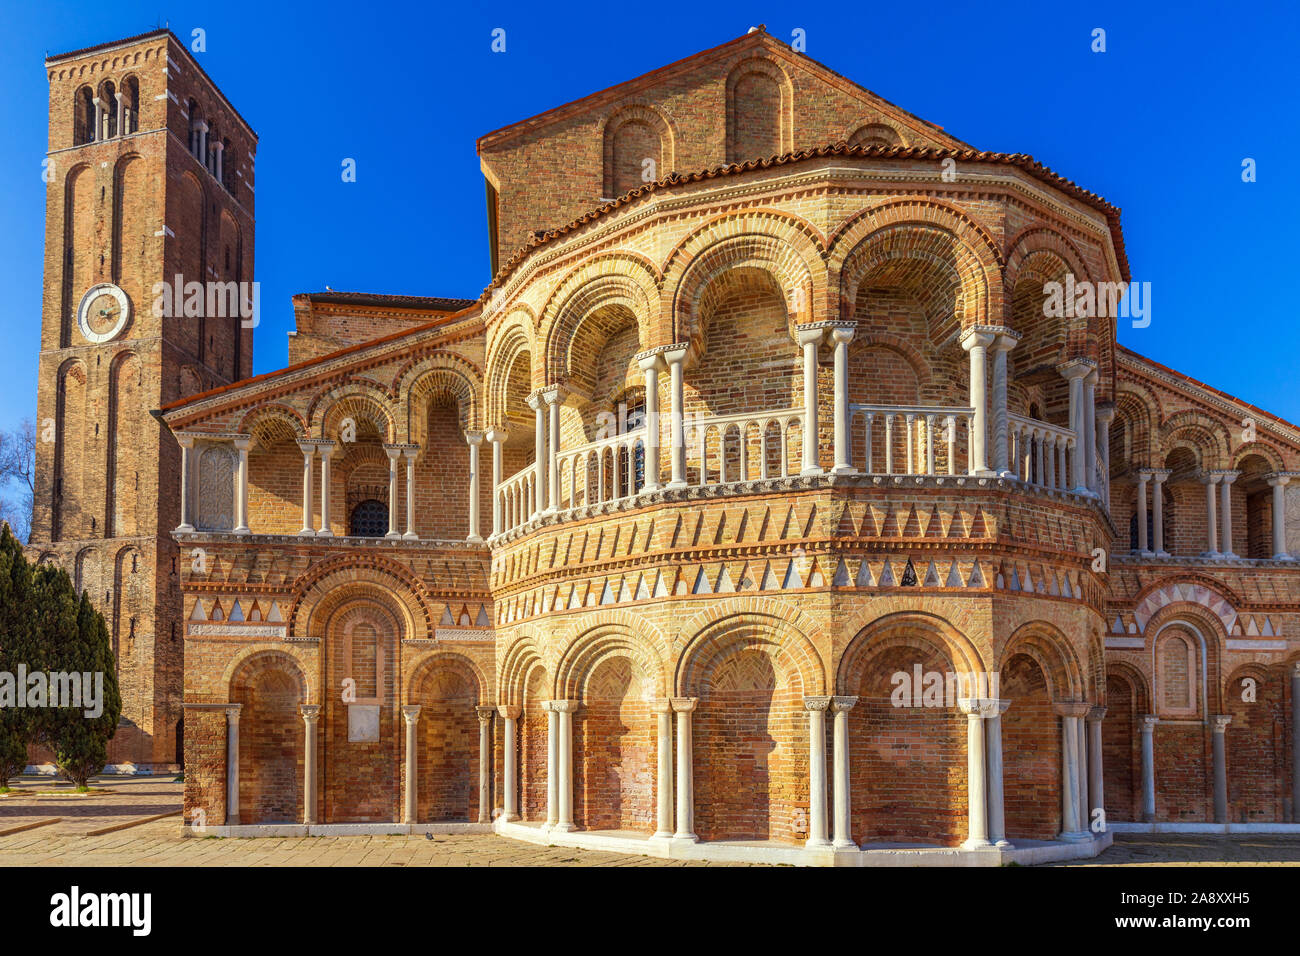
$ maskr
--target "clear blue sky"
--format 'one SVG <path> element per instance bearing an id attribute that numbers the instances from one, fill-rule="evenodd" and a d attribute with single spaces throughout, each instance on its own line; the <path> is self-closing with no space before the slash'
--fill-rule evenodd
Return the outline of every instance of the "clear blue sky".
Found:
<path id="1" fill-rule="evenodd" d="M 1300 322 L 1293 288 L 1300 248 L 1294 224 L 1298 198 L 1300 17 L 1290 4 L 1090 4 L 1068 11 L 1054 3 L 764 4 L 579 3 L 533 4 L 343 3 L 75 3 L 4 0 L 0 90 L 0 285 L 6 292 L 0 323 L 6 365 L 0 379 L 0 429 L 35 415 L 45 187 L 39 173 L 47 141 L 47 89 L 42 57 L 169 25 L 184 40 L 195 26 L 206 29 L 207 50 L 197 58 L 260 135 L 256 180 L 256 276 L 262 284 L 262 326 L 256 331 L 255 372 L 284 365 L 293 293 L 324 288 L 475 298 L 489 280 L 483 185 L 473 141 L 486 132 L 728 40 L 760 22 L 784 41 L 801 27 L 811 57 L 982 149 L 1027 153 L 1120 207 L 1133 278 L 1152 283 L 1153 322 L 1143 330 L 1121 327 L 1121 343 L 1299 423 Z M 358 182 L 341 182 L 342 158 L 357 159 Z M 491 53 L 490 32 L 507 30 L 507 53 Z M 1107 31 L 1107 53 L 1090 52 L 1091 30 Z M 1244 157 L 1258 161 L 1258 182 L 1241 182 Z"/>

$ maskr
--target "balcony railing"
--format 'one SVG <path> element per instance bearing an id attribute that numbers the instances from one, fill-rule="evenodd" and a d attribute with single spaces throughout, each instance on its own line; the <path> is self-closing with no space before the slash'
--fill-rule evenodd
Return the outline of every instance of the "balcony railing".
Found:
<path id="1" fill-rule="evenodd" d="M 967 468 L 959 465 L 959 429 L 964 431 L 968 448 L 974 409 L 967 407 L 905 406 L 850 404 L 849 409 L 850 462 L 863 473 L 913 475 L 964 474 Z"/>
<path id="2" fill-rule="evenodd" d="M 598 504 L 634 495 L 644 483 L 643 465 L 638 469 L 637 454 L 639 446 L 644 456 L 646 428 L 642 426 L 627 432 L 596 440 L 572 449 L 562 449 L 556 457 L 560 485 L 558 497 L 559 508 L 573 508 Z"/>
<path id="3" fill-rule="evenodd" d="M 804 413 L 802 408 L 750 412 L 691 418 L 684 422 L 684 439 L 687 452 L 687 473 L 696 479 L 690 483 L 700 486 L 791 475 L 791 461 L 799 461 L 791 434 L 796 430 L 802 442 Z"/>
<path id="4" fill-rule="evenodd" d="M 502 516 L 501 527 L 503 531 L 512 529 L 524 523 L 534 513 L 535 478 L 536 470 L 535 465 L 530 464 L 500 484 L 497 490 L 496 504 Z"/>
<path id="5" fill-rule="evenodd" d="M 1071 487 L 1071 471 L 1076 450 L 1076 436 L 1073 430 L 1009 413 L 1008 418 L 1011 453 L 1010 459 L 1013 472 L 1024 482 L 1041 487 L 1065 490 Z"/>

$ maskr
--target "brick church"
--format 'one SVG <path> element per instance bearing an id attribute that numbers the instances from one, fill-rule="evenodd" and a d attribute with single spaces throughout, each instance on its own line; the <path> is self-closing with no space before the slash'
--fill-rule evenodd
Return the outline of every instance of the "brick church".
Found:
<path id="1" fill-rule="evenodd" d="M 125 715 L 109 757 L 119 770 L 185 768 L 187 830 L 230 835 L 490 829 L 516 839 L 679 857 L 826 864 L 1035 862 L 1100 853 L 1117 829 L 1273 830 L 1300 819 L 1300 428 L 1117 344 L 1115 309 L 1052 309 L 1051 289 L 1114 288 L 1131 280 L 1117 207 L 1023 155 L 979 151 L 759 30 L 480 138 L 493 281 L 477 300 L 331 291 L 296 295 L 287 368 L 253 377 L 250 323 L 210 307 L 159 318 L 155 283 L 243 284 L 253 279 L 255 133 L 180 42 L 165 30 L 50 58 L 50 163 L 38 420 L 54 420 L 56 441 L 39 445 L 32 554 L 64 565 L 105 611 L 117 656 Z"/>

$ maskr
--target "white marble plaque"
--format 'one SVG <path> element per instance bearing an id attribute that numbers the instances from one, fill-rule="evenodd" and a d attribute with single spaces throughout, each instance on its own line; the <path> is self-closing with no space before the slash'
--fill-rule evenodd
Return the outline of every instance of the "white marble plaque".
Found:
<path id="1" fill-rule="evenodd" d="M 350 742 L 373 742 L 379 740 L 379 705 L 359 704 L 348 704 L 349 720 L 349 734 L 348 738 Z"/>

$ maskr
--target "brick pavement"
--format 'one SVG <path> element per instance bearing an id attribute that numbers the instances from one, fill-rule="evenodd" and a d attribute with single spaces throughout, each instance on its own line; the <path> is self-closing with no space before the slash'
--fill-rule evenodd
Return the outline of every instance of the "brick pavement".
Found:
<path id="1" fill-rule="evenodd" d="M 181 809 L 182 785 L 169 775 L 156 777 L 101 777 L 92 782 L 113 792 L 89 797 L 33 795 L 36 790 L 71 789 L 50 778 L 21 777 L 12 783 L 20 793 L 0 798 L 0 831 L 50 817 L 62 817 L 62 822 L 0 837 L 0 866 L 666 866 L 735 865 L 664 860 L 605 852 L 540 846 L 489 835 L 436 835 L 432 838 L 397 836 L 303 837 L 250 839 L 180 837 L 178 817 L 170 817 L 97 836 L 88 832 Z M 1056 865 L 1097 866 L 1185 865 L 1300 865 L 1300 836 L 1268 836 L 1150 835 L 1126 834 L 1117 836 L 1115 845 L 1096 859 Z"/>

